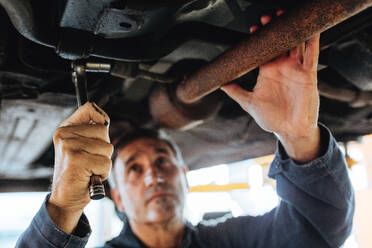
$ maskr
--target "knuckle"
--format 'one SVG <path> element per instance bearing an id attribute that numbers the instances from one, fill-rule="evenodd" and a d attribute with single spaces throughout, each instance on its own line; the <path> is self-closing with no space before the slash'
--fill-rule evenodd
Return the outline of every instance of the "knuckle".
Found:
<path id="1" fill-rule="evenodd" d="M 81 168 L 81 157 L 78 151 L 68 150 L 66 152 L 65 150 L 65 155 L 67 158 L 67 163 L 64 165 L 66 166 L 65 169 L 66 173 L 70 174 L 70 175 L 78 173 L 77 172 L 76 168 Z"/>
<path id="2" fill-rule="evenodd" d="M 102 181 L 104 181 L 108 179 L 109 175 L 108 171 L 107 173 L 103 173 L 101 176 Z"/>
<path id="3" fill-rule="evenodd" d="M 77 141 L 78 143 L 78 140 L 74 138 L 63 138 L 65 139 L 61 139 L 61 144 L 62 152 L 70 150 L 79 150 L 79 147 Z"/>
<path id="4" fill-rule="evenodd" d="M 54 133 L 54 134 L 53 138 L 54 142 L 58 142 L 62 137 L 62 135 L 64 131 L 64 129 L 62 128 L 58 128 Z"/>
<path id="5" fill-rule="evenodd" d="M 107 148 L 109 157 L 111 157 L 113 153 L 114 149 L 114 146 L 110 143 L 108 143 Z"/>
<path id="6" fill-rule="evenodd" d="M 105 126 L 102 124 L 97 124 L 95 126 L 97 129 L 97 131 L 104 133 L 108 132 L 107 131 L 106 126 Z"/>
<path id="7" fill-rule="evenodd" d="M 103 165 L 105 166 L 105 170 L 108 171 L 111 169 L 112 164 L 112 160 L 108 157 L 105 156 L 103 159 Z"/>
<path id="8" fill-rule="evenodd" d="M 61 142 L 61 149 L 62 153 L 69 153 L 67 152 L 71 149 L 70 148 L 69 144 L 67 140 L 62 139 Z"/>

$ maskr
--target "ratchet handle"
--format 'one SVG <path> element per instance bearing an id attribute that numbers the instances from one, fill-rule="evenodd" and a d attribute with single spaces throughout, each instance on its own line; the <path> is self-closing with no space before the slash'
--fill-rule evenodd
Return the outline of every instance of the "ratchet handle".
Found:
<path id="1" fill-rule="evenodd" d="M 73 63 L 72 64 L 72 70 L 73 68 L 72 76 L 72 80 L 74 84 L 76 92 L 77 99 L 77 103 L 78 107 L 79 107 L 85 104 L 88 100 L 87 90 L 86 69 L 84 65 L 80 65 Z M 101 177 L 93 174 L 90 179 L 89 190 L 90 198 L 93 200 L 97 200 L 101 199 L 105 197 L 105 192 L 104 187 L 101 180 Z"/>
<path id="2" fill-rule="evenodd" d="M 93 200 L 97 200 L 101 199 L 105 197 L 105 192 L 104 187 L 101 180 L 101 177 L 96 175 L 92 175 L 90 179 L 89 191 L 90 197 Z"/>

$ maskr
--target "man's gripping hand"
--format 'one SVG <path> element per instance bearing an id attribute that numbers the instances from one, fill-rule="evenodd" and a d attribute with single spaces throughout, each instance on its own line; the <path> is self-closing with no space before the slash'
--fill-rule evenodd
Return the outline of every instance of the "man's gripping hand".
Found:
<path id="1" fill-rule="evenodd" d="M 318 120 L 319 98 L 317 86 L 317 69 L 319 50 L 319 34 L 311 39 L 286 53 L 274 60 L 260 67 L 259 75 L 253 92 L 249 92 L 234 84 L 227 85 L 220 88 L 224 91 L 232 98 L 239 103 L 242 108 L 250 114 L 263 129 L 269 132 L 273 132 L 280 140 L 289 156 L 298 162 L 303 163 L 310 161 L 318 156 L 320 144 L 320 136 L 319 129 L 317 124 Z"/>
<path id="2" fill-rule="evenodd" d="M 81 107 L 70 117 L 64 121 L 54 134 L 55 164 L 52 188 L 52 192 L 47 205 L 47 209 L 50 216 L 56 225 L 61 229 L 67 233 L 72 233 L 77 224 L 85 206 L 90 202 L 89 189 L 90 178 L 93 174 L 100 176 L 102 180 L 107 179 L 111 168 L 111 156 L 113 152 L 113 147 L 110 143 L 108 131 L 109 118 L 107 114 L 94 103 L 88 102 Z"/>

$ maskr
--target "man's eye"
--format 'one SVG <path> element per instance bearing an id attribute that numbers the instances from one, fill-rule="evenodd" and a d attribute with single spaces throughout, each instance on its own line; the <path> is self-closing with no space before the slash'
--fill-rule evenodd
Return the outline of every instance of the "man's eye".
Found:
<path id="1" fill-rule="evenodd" d="M 138 172 L 140 170 L 140 166 L 138 164 L 134 164 L 130 166 L 128 170 L 130 172 Z"/>
<path id="2" fill-rule="evenodd" d="M 156 165 L 159 166 L 167 166 L 171 164 L 171 161 L 170 163 L 169 159 L 163 157 L 159 157 L 156 161 Z"/>

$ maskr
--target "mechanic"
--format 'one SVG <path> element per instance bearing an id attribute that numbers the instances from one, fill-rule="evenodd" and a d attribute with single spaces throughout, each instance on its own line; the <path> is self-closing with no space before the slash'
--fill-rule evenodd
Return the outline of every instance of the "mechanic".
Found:
<path id="1" fill-rule="evenodd" d="M 116 144 L 112 175 L 116 186 L 110 191 L 119 211 L 124 212 L 127 218 L 122 231 L 118 237 L 106 243 L 105 247 L 287 247 L 340 247 L 351 232 L 354 207 L 354 200 L 352 188 L 348 176 L 344 157 L 328 129 L 318 122 L 319 97 L 317 87 L 317 69 L 319 50 L 319 34 L 315 37 L 261 67 L 254 91 L 249 92 L 234 84 L 223 86 L 222 90 L 239 103 L 242 108 L 251 115 L 264 130 L 274 133 L 278 139 L 278 147 L 268 175 L 277 180 L 277 191 L 281 201 L 275 209 L 261 216 L 244 216 L 233 218 L 213 226 L 198 225 L 194 227 L 183 219 L 183 212 L 187 191 L 186 170 L 177 147 L 166 139 L 151 131 L 136 132 L 123 138 Z M 90 201 L 88 187 L 91 175 L 96 174 L 107 180 L 111 167 L 111 157 L 113 150 L 108 134 L 109 117 L 93 103 L 87 103 L 66 120 L 54 134 L 55 156 L 55 168 L 51 192 L 28 228 L 19 239 L 16 247 L 85 247 L 91 231 L 88 221 L 83 212 L 84 208 Z"/>

